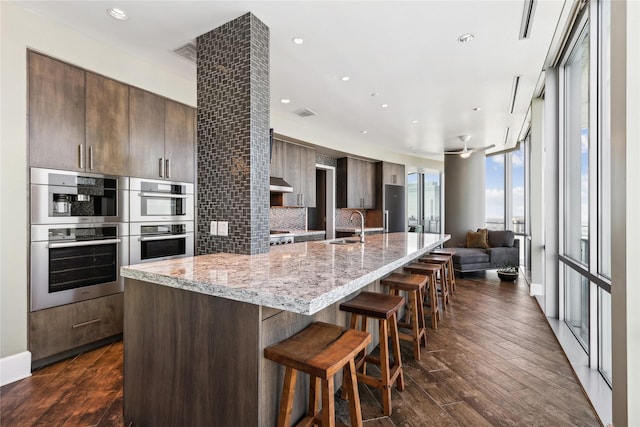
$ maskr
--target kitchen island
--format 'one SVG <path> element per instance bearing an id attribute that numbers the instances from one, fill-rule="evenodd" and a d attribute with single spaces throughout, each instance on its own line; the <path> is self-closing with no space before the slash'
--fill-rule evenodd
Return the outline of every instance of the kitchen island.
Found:
<path id="1" fill-rule="evenodd" d="M 393 233 L 368 236 L 366 243 L 333 244 L 325 241 L 301 243 L 272 247 L 269 253 L 257 255 L 215 254 L 123 267 L 122 274 L 125 278 L 124 359 L 124 422 L 139 426 L 206 425 L 270 426 L 276 423 L 282 371 L 276 364 L 263 358 L 263 348 L 290 336 L 317 320 L 346 325 L 346 316 L 338 310 L 338 304 L 362 290 L 379 290 L 379 279 L 448 240 L 450 236 L 413 233 Z M 305 406 L 301 399 L 297 399 L 294 415 L 303 413 Z M 299 381 L 298 391 L 304 396 L 305 381 Z"/>

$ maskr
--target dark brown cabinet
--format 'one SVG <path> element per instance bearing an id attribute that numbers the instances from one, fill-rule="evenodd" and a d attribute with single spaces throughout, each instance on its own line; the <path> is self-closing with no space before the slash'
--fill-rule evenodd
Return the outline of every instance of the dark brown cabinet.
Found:
<path id="1" fill-rule="evenodd" d="M 29 131 L 30 165 L 64 170 L 81 171 L 118 175 L 127 175 L 129 150 L 128 86 L 118 82 L 42 55 L 29 51 Z"/>
<path id="2" fill-rule="evenodd" d="M 129 97 L 131 134 L 130 145 L 130 164 L 131 175 L 142 178 L 165 179 L 190 182 L 194 182 L 195 166 L 195 109 L 137 88 L 131 88 Z"/>
<path id="3" fill-rule="evenodd" d="M 282 178 L 292 186 L 293 193 L 283 193 L 283 206 L 295 206 L 316 207 L 316 201 L 315 149 L 314 149 L 276 139 L 273 141 L 270 174 L 273 176 Z"/>
<path id="4" fill-rule="evenodd" d="M 46 167 L 76 171 L 84 171 L 85 141 L 85 72 L 81 69 L 34 52 L 29 52 L 29 70 L 28 83 L 29 105 L 29 160 L 31 166 Z"/>
<path id="5" fill-rule="evenodd" d="M 405 166 L 401 164 L 397 164 L 388 162 L 382 162 L 382 179 L 383 184 L 401 185 L 405 185 Z"/>
<path id="6" fill-rule="evenodd" d="M 86 72 L 86 131 L 85 154 L 84 162 L 86 171 L 122 176 L 128 175 L 129 139 L 129 86 L 93 73 Z"/>
<path id="7" fill-rule="evenodd" d="M 372 209 L 376 207 L 376 168 L 375 163 L 349 157 L 338 159 L 337 166 L 337 184 L 336 188 L 337 194 L 337 208 Z"/>
<path id="8" fill-rule="evenodd" d="M 33 312 L 29 314 L 30 333 L 29 338 L 29 348 L 34 362 L 44 358 L 52 356 L 120 334 L 123 330 L 123 292 L 103 297 Z"/>

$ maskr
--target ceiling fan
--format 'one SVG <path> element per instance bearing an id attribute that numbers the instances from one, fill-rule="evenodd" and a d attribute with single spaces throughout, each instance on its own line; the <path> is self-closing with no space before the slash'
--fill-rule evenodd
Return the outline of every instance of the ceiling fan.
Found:
<path id="1" fill-rule="evenodd" d="M 467 143 L 471 136 L 469 135 L 461 135 L 457 137 L 464 143 L 464 149 L 460 150 L 445 151 L 444 154 L 454 154 L 459 155 L 463 158 L 468 158 L 473 152 L 482 151 L 489 149 L 495 146 L 495 143 L 484 147 L 474 148 L 468 148 Z"/>

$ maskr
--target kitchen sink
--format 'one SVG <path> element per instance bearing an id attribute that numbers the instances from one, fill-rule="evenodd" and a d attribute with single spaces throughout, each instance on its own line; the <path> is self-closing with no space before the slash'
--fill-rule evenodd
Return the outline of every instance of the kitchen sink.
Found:
<path id="1" fill-rule="evenodd" d="M 361 242 L 359 240 L 349 239 L 336 239 L 328 242 L 329 244 L 333 244 L 342 245 L 359 243 Z"/>

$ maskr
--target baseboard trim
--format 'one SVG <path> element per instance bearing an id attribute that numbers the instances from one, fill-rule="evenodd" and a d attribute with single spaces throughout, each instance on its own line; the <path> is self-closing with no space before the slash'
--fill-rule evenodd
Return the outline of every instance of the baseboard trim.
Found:
<path id="1" fill-rule="evenodd" d="M 24 378 L 31 376 L 31 354 L 29 351 L 27 351 L 9 356 L 0 359 L 0 387 Z"/>

